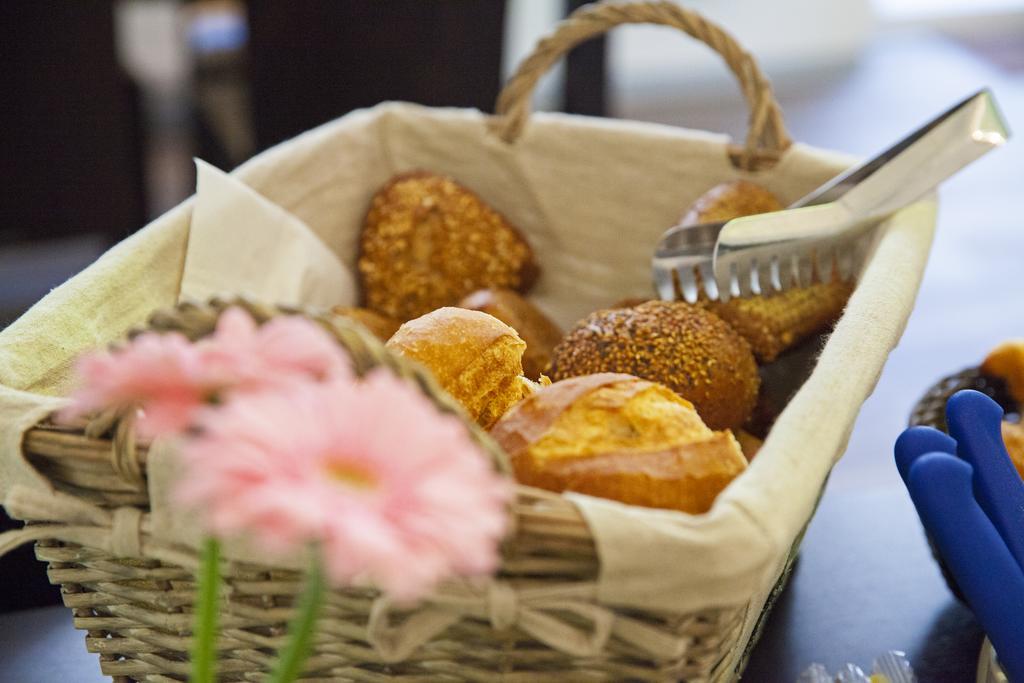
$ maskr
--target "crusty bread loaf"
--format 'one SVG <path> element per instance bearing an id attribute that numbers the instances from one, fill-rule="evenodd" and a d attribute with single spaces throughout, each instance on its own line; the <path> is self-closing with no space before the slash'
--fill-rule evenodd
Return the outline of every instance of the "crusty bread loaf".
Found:
<path id="1" fill-rule="evenodd" d="M 705 426 L 691 404 L 660 384 L 623 374 L 603 373 L 560 381 L 533 394 L 511 409 L 491 430 L 491 435 L 508 453 L 519 482 L 555 491 L 569 490 L 642 506 L 668 508 L 696 514 L 707 511 L 720 491 L 745 468 L 747 462 L 731 432 L 715 432 Z"/>
<path id="2" fill-rule="evenodd" d="M 539 274 L 531 248 L 520 232 L 474 193 L 450 178 L 421 171 L 396 176 L 373 197 L 364 223 L 357 265 L 364 305 L 389 317 L 404 321 L 423 315 L 439 307 L 454 305 L 463 297 L 480 288 L 493 287 L 527 291 Z"/>
<path id="3" fill-rule="evenodd" d="M 514 291 L 505 289 L 481 289 L 466 297 L 459 303 L 460 307 L 484 312 L 497 318 L 515 329 L 526 344 L 526 350 L 523 357 L 523 368 L 526 376 L 536 380 L 545 372 L 550 362 L 551 352 L 562 336 L 562 331 L 538 308 Z"/>
<path id="4" fill-rule="evenodd" d="M 387 343 L 387 348 L 405 357 L 415 360 L 431 371 L 438 383 L 462 405 L 472 419 L 485 428 L 491 425 L 527 392 L 532 391 L 522 376 L 522 356 L 526 346 L 514 329 L 485 313 L 452 307 L 444 307 L 403 324 Z"/>
<path id="5" fill-rule="evenodd" d="M 554 349 L 550 374 L 555 381 L 576 376 L 604 372 L 626 373 L 663 384 L 694 404 L 701 418 L 713 429 L 738 428 L 749 418 L 756 402 L 760 380 L 755 360 L 747 341 L 717 316 L 699 307 L 682 302 L 650 301 L 635 307 L 597 311 L 578 323 Z"/>

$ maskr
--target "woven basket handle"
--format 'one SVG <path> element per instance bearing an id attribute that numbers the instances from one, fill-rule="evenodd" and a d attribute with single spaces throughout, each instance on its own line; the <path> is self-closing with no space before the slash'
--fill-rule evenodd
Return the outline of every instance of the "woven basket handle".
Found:
<path id="1" fill-rule="evenodd" d="M 513 143 L 520 137 L 530 116 L 532 95 L 538 81 L 556 62 L 575 46 L 616 26 L 624 24 L 658 24 L 676 28 L 709 46 L 720 55 L 737 78 L 750 112 L 747 137 L 743 148 L 734 148 L 731 153 L 733 164 L 747 170 L 771 167 L 792 143 L 784 124 L 782 114 L 769 82 L 752 56 L 726 32 L 697 13 L 665 0 L 657 0 L 649 2 L 599 3 L 582 6 L 556 27 L 553 33 L 540 40 L 532 53 L 522 61 L 499 95 L 495 106 L 496 116 L 491 123 L 492 129 L 506 142 Z"/>

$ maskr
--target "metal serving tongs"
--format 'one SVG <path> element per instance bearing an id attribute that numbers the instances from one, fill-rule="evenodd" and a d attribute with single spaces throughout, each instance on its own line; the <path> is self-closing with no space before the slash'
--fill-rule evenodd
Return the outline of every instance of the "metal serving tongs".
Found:
<path id="1" fill-rule="evenodd" d="M 840 174 L 784 210 L 721 222 L 669 228 L 658 244 L 652 263 L 654 283 L 660 299 L 671 300 L 681 297 L 693 304 L 702 288 L 711 300 L 780 292 L 795 286 L 809 286 L 817 276 L 824 281 L 833 268 L 841 279 L 848 280 L 856 273 L 864 252 L 865 234 L 881 219 L 929 194 L 937 185 L 979 157 L 1008 140 L 1009 132 L 989 89 L 982 89 L 864 164 Z"/>

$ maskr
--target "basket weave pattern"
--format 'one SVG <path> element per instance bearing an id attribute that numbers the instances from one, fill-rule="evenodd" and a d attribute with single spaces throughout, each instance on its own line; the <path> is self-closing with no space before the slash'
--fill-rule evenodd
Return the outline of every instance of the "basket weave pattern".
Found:
<path id="1" fill-rule="evenodd" d="M 1009 414 L 1017 413 L 1016 404 L 1009 395 L 1005 384 L 1001 379 L 983 374 L 979 368 L 971 367 L 943 378 L 931 387 L 916 403 L 908 420 L 909 426 L 929 426 L 947 432 L 945 413 L 946 403 L 951 396 L 961 390 L 975 390 L 985 394 L 995 401 Z"/>
<path id="2" fill-rule="evenodd" d="M 705 680 L 739 636 L 744 609 L 710 610 L 685 616 L 611 609 L 595 600 L 597 557 L 589 531 L 573 506 L 560 496 L 520 485 L 512 511 L 515 531 L 506 541 L 503 565 L 497 579 L 483 587 L 459 587 L 438 593 L 427 605 L 410 611 L 392 610 L 372 589 L 333 590 L 324 608 L 315 650 L 307 666 L 307 679 L 378 681 L 385 676 L 408 680 L 491 680 L 500 672 L 508 680 L 624 679 L 639 680 Z M 65 605 L 73 610 L 75 627 L 86 631 L 87 649 L 100 655 L 102 671 L 120 681 L 181 681 L 187 675 L 194 586 L 194 555 L 183 553 L 180 565 L 141 556 L 121 556 L 99 549 L 45 540 L 37 543 L 36 556 L 49 564 L 49 580 L 61 585 Z M 130 422 L 102 414 L 78 431 L 45 423 L 29 432 L 24 448 L 32 463 L 62 491 L 108 511 L 135 510 L 142 514 L 135 521 L 144 536 L 147 499 L 145 487 L 146 447 L 134 445 Z M 223 681 L 259 680 L 269 669 L 276 649 L 283 644 L 285 629 L 302 582 L 298 573 L 267 566 L 226 563 L 220 652 Z M 350 353 L 358 373 L 382 364 L 419 385 L 442 410 L 460 411 L 425 372 L 388 352 L 368 332 L 340 318 L 316 318 Z M 210 333 L 227 302 L 218 301 L 206 306 L 188 305 L 152 317 L 151 329 L 181 332 L 194 339 Z M 400 644 L 403 621 L 424 611 L 447 610 L 458 617 L 440 633 L 412 651 Z M 558 643 L 540 641 L 534 634 L 559 633 L 545 628 L 544 620 L 584 636 L 590 656 L 558 650 Z M 244 302 L 244 307 L 261 323 L 281 311 Z M 497 458 L 504 458 L 484 433 L 474 429 L 474 438 Z"/>

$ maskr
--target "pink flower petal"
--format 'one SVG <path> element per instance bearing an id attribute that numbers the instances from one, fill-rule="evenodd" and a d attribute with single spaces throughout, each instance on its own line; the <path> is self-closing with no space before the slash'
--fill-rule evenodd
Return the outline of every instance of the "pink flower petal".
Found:
<path id="1" fill-rule="evenodd" d="M 376 370 L 360 381 L 344 375 L 321 383 L 297 383 L 275 391 L 237 395 L 205 420 L 202 434 L 188 442 L 182 453 L 186 473 L 176 488 L 177 499 L 204 512 L 212 529 L 225 534 L 248 533 L 270 553 L 315 542 L 321 546 L 329 576 L 339 585 L 370 581 L 399 600 L 415 600 L 449 575 L 490 573 L 498 566 L 497 546 L 505 530 L 505 506 L 512 492 L 511 483 L 494 473 L 457 419 L 440 413 L 422 393 L 385 370 Z"/>

